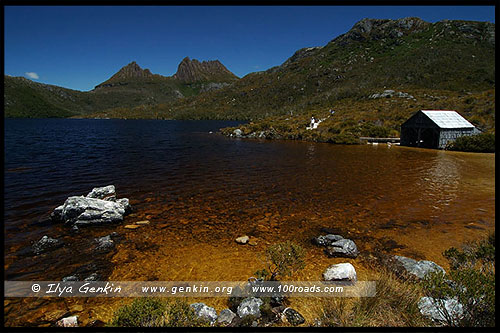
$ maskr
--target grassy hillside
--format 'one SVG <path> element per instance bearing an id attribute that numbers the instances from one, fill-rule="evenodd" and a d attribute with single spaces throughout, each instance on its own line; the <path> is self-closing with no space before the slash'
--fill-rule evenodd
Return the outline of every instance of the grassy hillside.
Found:
<path id="1" fill-rule="evenodd" d="M 299 50 L 283 64 L 263 72 L 252 73 L 241 79 L 225 85 L 210 82 L 186 83 L 181 85 L 173 79 L 154 82 L 139 81 L 96 90 L 84 96 L 91 96 L 85 105 L 92 105 L 84 111 L 76 111 L 86 117 L 177 119 L 231 119 L 248 120 L 261 125 L 290 117 L 301 123 L 308 122 L 314 112 L 318 118 L 326 118 L 330 109 L 340 111 L 320 125 L 337 135 L 343 133 L 366 133 L 357 129 L 362 124 L 383 127 L 395 134 L 406 117 L 419 109 L 444 108 L 458 111 L 479 127 L 489 131 L 494 131 L 495 47 L 495 24 L 483 22 L 457 21 L 443 21 L 432 24 L 415 17 L 395 20 L 364 19 L 354 25 L 352 29 L 323 46 Z M 413 97 L 370 98 L 388 89 L 408 94 Z M 172 94 L 185 97 L 175 99 Z M 99 112 L 86 112 L 91 108 Z"/>
<path id="2" fill-rule="evenodd" d="M 271 116 L 267 118 L 254 121 L 240 127 L 243 136 L 260 138 L 291 139 L 321 142 L 357 144 L 360 136 L 383 137 L 399 137 L 400 125 L 409 118 L 412 114 L 421 109 L 454 109 L 483 131 L 491 133 L 495 133 L 495 92 L 493 89 L 482 92 L 472 93 L 462 93 L 446 91 L 415 90 L 410 92 L 414 98 L 407 98 L 394 96 L 389 98 L 366 98 L 362 99 L 348 98 L 338 101 L 333 108 L 333 115 L 326 109 L 320 108 L 296 115 Z M 312 116 L 316 119 L 324 119 L 316 130 L 306 130 Z M 231 135 L 236 128 L 225 128 L 222 133 Z"/>
<path id="3" fill-rule="evenodd" d="M 495 85 L 495 56 L 494 25 L 489 23 L 461 21 L 444 21 L 432 24 L 413 17 L 399 20 L 361 20 L 349 32 L 336 38 L 323 47 L 307 48 L 298 51 L 282 65 L 263 72 L 249 74 L 230 87 L 158 105 L 106 110 L 102 115 L 109 117 L 179 119 L 236 119 L 249 120 L 254 123 L 243 128 L 247 132 L 252 131 L 251 127 L 275 129 L 272 135 L 287 138 L 302 138 L 323 141 L 336 141 L 338 136 L 345 142 L 360 135 L 375 135 L 377 131 L 384 135 L 397 135 L 402 122 L 419 109 L 449 109 L 458 111 L 478 127 L 486 131 L 494 131 L 495 107 L 494 91 Z M 313 114 L 317 118 L 327 118 L 317 131 L 304 131 Z M 371 98 L 387 89 L 395 90 L 395 95 L 390 98 Z M 336 114 L 328 119 L 330 109 L 336 110 Z"/>

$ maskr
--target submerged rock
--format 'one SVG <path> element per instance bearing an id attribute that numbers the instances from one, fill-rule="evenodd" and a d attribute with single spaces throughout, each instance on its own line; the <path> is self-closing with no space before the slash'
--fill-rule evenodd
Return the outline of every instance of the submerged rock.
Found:
<path id="1" fill-rule="evenodd" d="M 130 212 L 131 209 L 128 198 L 116 199 L 115 189 L 113 185 L 99 188 L 94 188 L 86 197 L 82 196 L 72 196 L 67 199 L 64 204 L 56 208 L 51 215 L 51 219 L 55 221 L 61 221 L 69 225 L 76 227 L 101 224 L 115 223 L 123 221 L 123 216 Z"/>
<path id="2" fill-rule="evenodd" d="M 99 281 L 101 276 L 97 273 L 92 273 L 92 274 L 88 276 L 88 277 L 83 280 L 85 281 Z"/>
<path id="3" fill-rule="evenodd" d="M 333 234 L 329 234 L 324 236 L 319 236 L 313 239 L 313 243 L 316 245 L 326 247 L 325 252 L 328 256 L 333 257 L 341 257 L 356 258 L 359 254 L 356 244 L 352 240 L 343 238 L 342 236 Z"/>
<path id="4" fill-rule="evenodd" d="M 342 257 L 355 258 L 358 256 L 359 252 L 355 244 L 352 240 L 348 239 L 342 239 L 332 243 L 325 249 L 325 253 L 330 257 Z"/>
<path id="5" fill-rule="evenodd" d="M 63 246 L 64 242 L 60 240 L 52 238 L 49 237 L 45 235 L 39 241 L 35 242 L 32 246 L 32 250 L 34 254 L 38 255 L 44 252 L 50 251 Z"/>
<path id="6" fill-rule="evenodd" d="M 339 235 L 329 234 L 325 235 L 324 235 L 313 238 L 313 242 L 315 245 L 322 246 L 329 246 L 333 243 L 342 239 L 343 239 L 343 237 Z"/>
<path id="7" fill-rule="evenodd" d="M 357 281 L 357 277 L 355 269 L 352 264 L 348 263 L 341 263 L 339 264 L 332 265 L 327 268 L 323 274 L 323 279 L 326 281 L 338 281 L 355 282 Z"/>
<path id="8" fill-rule="evenodd" d="M 95 242 L 97 242 L 96 250 L 98 250 L 103 251 L 112 249 L 114 246 L 114 242 L 112 238 L 111 240 L 111 235 L 108 235 L 103 237 L 97 238 L 96 237 Z"/>
<path id="9" fill-rule="evenodd" d="M 249 237 L 245 235 L 246 236 L 242 236 L 235 239 L 236 242 L 240 244 L 245 244 L 249 241 Z"/>
<path id="10" fill-rule="evenodd" d="M 459 302 L 457 298 L 435 299 L 431 297 L 422 297 L 419 302 L 418 305 L 421 314 L 439 323 L 446 324 L 457 324 L 463 315 L 463 306 Z"/>
<path id="11" fill-rule="evenodd" d="M 65 282 L 75 281 L 79 281 L 79 280 L 78 276 L 74 275 L 70 275 L 72 276 L 67 276 L 62 278 L 62 281 Z"/>
<path id="12" fill-rule="evenodd" d="M 199 318 L 207 320 L 212 324 L 216 321 L 218 317 L 215 309 L 211 307 L 208 307 L 206 304 L 202 303 L 195 303 L 190 305 L 194 310 L 195 313 Z"/>
<path id="13" fill-rule="evenodd" d="M 254 317 L 258 318 L 261 316 L 260 307 L 263 303 L 263 302 L 260 298 L 252 297 L 248 297 L 250 298 L 245 298 L 240 304 L 237 309 L 237 314 L 242 318 L 249 315 L 256 316 Z"/>
<path id="14" fill-rule="evenodd" d="M 402 256 L 395 255 L 396 262 L 403 267 L 406 272 L 415 276 L 420 279 L 422 279 L 431 272 L 442 272 L 444 275 L 446 272 L 442 267 L 431 261 L 425 260 L 418 261 L 413 259 Z"/>

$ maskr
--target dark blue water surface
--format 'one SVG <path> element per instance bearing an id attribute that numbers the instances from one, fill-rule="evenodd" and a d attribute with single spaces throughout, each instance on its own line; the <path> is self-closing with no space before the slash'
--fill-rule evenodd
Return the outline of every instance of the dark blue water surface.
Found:
<path id="1" fill-rule="evenodd" d="M 187 170 L 203 169 L 200 175 L 215 169 L 223 168 L 239 154 L 240 146 L 223 137 L 208 132 L 216 132 L 220 127 L 234 126 L 237 122 L 203 121 L 112 120 L 62 119 L 5 119 L 4 210 L 5 224 L 7 233 L 18 225 L 24 223 L 33 223 L 45 216 L 57 205 L 62 203 L 70 195 L 86 194 L 92 187 L 115 184 L 119 196 L 134 198 L 137 192 L 153 191 L 161 187 L 168 187 L 171 180 L 177 184 Z"/>
<path id="2" fill-rule="evenodd" d="M 115 184 L 118 197 L 127 197 L 140 209 L 158 211 L 157 219 L 181 217 L 195 221 L 205 219 L 208 209 L 218 216 L 217 221 L 225 228 L 238 228 L 258 219 L 266 212 L 279 212 L 282 217 L 305 211 L 326 216 L 336 209 L 343 212 L 347 220 L 362 209 L 371 214 L 362 224 L 377 224 L 389 217 L 404 220 L 420 219 L 459 220 L 461 224 L 476 219 L 474 208 L 481 208 L 494 216 L 494 155 L 456 153 L 402 147 L 372 146 L 346 146 L 303 142 L 233 139 L 216 133 L 222 127 L 235 126 L 237 122 L 215 121 L 107 120 L 55 119 L 5 119 L 4 209 L 6 244 L 36 240 L 51 230 L 49 225 L 41 223 L 55 207 L 62 204 L 69 195 L 85 195 L 94 187 Z"/>

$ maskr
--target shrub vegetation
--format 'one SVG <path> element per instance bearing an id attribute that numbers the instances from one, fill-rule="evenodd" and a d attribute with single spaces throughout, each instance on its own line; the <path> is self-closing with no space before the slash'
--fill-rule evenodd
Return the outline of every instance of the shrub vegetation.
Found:
<path id="1" fill-rule="evenodd" d="M 462 151 L 469 152 L 474 152 L 495 153 L 495 133 L 482 133 L 477 135 L 469 136 L 463 136 L 458 138 L 447 147 L 448 150 Z"/>
<path id="2" fill-rule="evenodd" d="M 467 244 L 460 249 L 452 248 L 445 251 L 444 256 L 450 261 L 451 271 L 447 274 L 429 274 L 423 282 L 423 289 L 426 295 L 438 299 L 456 299 L 463 307 L 463 316 L 455 319 L 442 304 L 439 309 L 449 326 L 478 327 L 495 327 L 495 315 L 495 235 L 491 234 L 487 239 Z"/>

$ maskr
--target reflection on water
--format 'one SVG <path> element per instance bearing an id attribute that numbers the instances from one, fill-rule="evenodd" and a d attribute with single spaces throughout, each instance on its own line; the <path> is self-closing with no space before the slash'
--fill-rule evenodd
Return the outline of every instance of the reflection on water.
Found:
<path id="1" fill-rule="evenodd" d="M 61 279 L 88 265 L 109 280 L 244 280 L 262 267 L 261 256 L 267 246 L 278 241 L 294 240 L 307 250 L 307 267 L 293 278 L 300 280 L 317 280 L 329 264 L 348 261 L 355 265 L 360 279 L 370 278 L 370 273 L 359 260 L 328 258 L 309 241 L 326 227 L 354 240 L 363 255 L 374 253 L 397 254 L 434 261 L 446 267 L 442 251 L 470 239 L 475 239 L 494 229 L 494 155 L 450 152 L 381 145 L 373 146 L 341 146 L 311 143 L 228 139 L 208 132 L 230 124 L 211 122 L 124 121 L 44 121 L 6 122 L 6 169 L 23 171 L 5 173 L 5 226 L 9 236 L 5 241 L 5 275 L 7 279 Z M 130 198 L 135 210 L 123 224 L 148 219 L 150 224 L 134 230 L 124 229 L 122 225 L 80 230 L 80 234 L 72 234 L 63 226 L 39 222 L 68 196 L 87 193 L 93 186 L 116 184 L 118 196 Z M 49 323 L 45 316 L 63 308 L 73 314 L 75 305 L 84 301 L 55 300 L 39 303 L 33 300 L 10 300 L 6 320 L 8 325 Z M 59 250 L 36 257 L 23 257 L 18 253 L 45 234 L 63 239 L 67 245 Z M 85 323 L 95 319 L 107 320 L 120 301 L 88 299 L 80 316 Z M 93 238 L 106 235 L 115 230 L 122 237 L 116 249 L 105 256 L 93 253 Z M 257 246 L 240 246 L 233 239 L 245 234 L 255 238 Z M 227 306 L 223 299 L 203 301 L 219 310 Z M 303 304 L 298 301 L 294 306 L 301 308 Z"/>
<path id="2" fill-rule="evenodd" d="M 443 206 L 448 206 L 457 196 L 459 186 L 460 172 L 460 160 L 453 156 L 441 151 L 439 151 L 433 159 L 428 168 L 426 173 L 424 173 L 423 184 L 420 184 L 424 189 L 423 193 L 435 201 L 434 207 L 439 210 Z"/>

